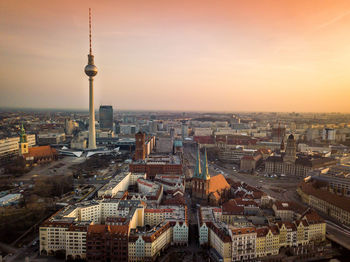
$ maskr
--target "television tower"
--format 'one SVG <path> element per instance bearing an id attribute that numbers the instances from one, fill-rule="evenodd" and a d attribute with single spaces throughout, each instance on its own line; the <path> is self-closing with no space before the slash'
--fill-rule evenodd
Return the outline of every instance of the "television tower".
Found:
<path id="1" fill-rule="evenodd" d="M 85 67 L 85 72 L 88 77 L 89 75 L 89 140 L 88 149 L 96 149 L 96 141 L 95 122 L 94 101 L 93 85 L 94 75 L 95 77 L 98 71 L 97 68 L 94 64 L 94 56 L 92 55 L 91 34 L 91 10 L 89 7 L 89 46 L 88 63 Z"/>

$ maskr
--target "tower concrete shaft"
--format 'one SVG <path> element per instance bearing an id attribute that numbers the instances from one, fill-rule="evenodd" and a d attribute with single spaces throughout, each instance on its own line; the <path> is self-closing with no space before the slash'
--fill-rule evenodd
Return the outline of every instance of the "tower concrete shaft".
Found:
<path id="1" fill-rule="evenodd" d="M 96 141 L 95 122 L 94 99 L 93 81 L 93 77 L 96 76 L 97 72 L 98 72 L 97 68 L 94 63 L 94 56 L 92 55 L 91 32 L 91 9 L 89 9 L 89 46 L 88 63 L 85 67 L 85 72 L 86 74 L 89 78 L 89 143 L 88 148 L 91 149 L 96 149 Z"/>
<path id="2" fill-rule="evenodd" d="M 91 149 L 96 149 L 96 141 L 95 122 L 94 101 L 94 96 L 93 83 L 94 79 L 90 75 L 89 80 L 89 143 L 88 148 Z"/>

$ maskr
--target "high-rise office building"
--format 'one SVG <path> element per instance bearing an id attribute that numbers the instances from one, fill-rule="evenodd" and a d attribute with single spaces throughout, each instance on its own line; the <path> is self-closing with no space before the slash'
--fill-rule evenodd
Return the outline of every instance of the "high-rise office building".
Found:
<path id="1" fill-rule="evenodd" d="M 114 130 L 113 129 L 113 107 L 109 105 L 101 105 L 99 109 L 99 119 L 100 129 Z"/>

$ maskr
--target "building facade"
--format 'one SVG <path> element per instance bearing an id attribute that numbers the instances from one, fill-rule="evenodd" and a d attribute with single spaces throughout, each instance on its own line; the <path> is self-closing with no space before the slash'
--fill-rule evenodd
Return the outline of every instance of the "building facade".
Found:
<path id="1" fill-rule="evenodd" d="M 287 140 L 287 145 L 284 153 L 280 155 L 276 155 L 268 157 L 265 162 L 265 169 L 266 173 L 271 174 L 283 174 L 293 176 L 306 177 L 311 170 L 316 169 L 321 167 L 325 167 L 329 166 L 336 165 L 337 161 L 334 159 L 326 157 L 316 156 L 306 155 L 308 156 L 297 156 L 296 151 L 296 142 L 292 133 Z"/>
<path id="2" fill-rule="evenodd" d="M 101 105 L 99 109 L 99 121 L 100 129 L 105 130 L 113 130 L 113 107 L 109 105 Z"/>
<path id="3" fill-rule="evenodd" d="M 311 181 L 309 182 L 301 182 L 296 190 L 301 197 L 303 202 L 304 202 L 318 210 L 328 215 L 342 223 L 346 225 L 350 225 L 350 199 L 340 196 L 329 191 L 325 189 L 319 188 Z"/>

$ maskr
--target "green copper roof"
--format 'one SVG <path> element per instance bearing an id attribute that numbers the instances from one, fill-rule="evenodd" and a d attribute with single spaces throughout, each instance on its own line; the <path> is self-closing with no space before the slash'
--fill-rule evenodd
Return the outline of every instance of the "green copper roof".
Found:
<path id="1" fill-rule="evenodd" d="M 203 164 L 201 164 L 200 155 L 200 151 L 198 147 L 197 154 L 197 158 L 196 167 L 194 173 L 194 177 L 206 180 L 209 179 L 210 179 L 210 177 L 208 169 L 207 152 L 205 148 L 205 157 L 203 161 Z"/>
<path id="2" fill-rule="evenodd" d="M 206 180 L 210 178 L 209 172 L 208 169 L 207 152 L 206 147 L 205 150 L 205 156 L 203 162 L 202 172 L 201 176 L 203 180 L 204 179 Z"/>
<path id="3" fill-rule="evenodd" d="M 200 178 L 201 174 L 200 155 L 200 151 L 198 146 L 197 155 L 196 167 L 194 173 L 194 177 Z"/>
<path id="4" fill-rule="evenodd" d="M 20 143 L 25 143 L 27 142 L 27 138 L 24 127 L 23 126 L 23 122 L 21 126 L 20 137 Z"/>

